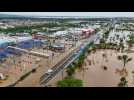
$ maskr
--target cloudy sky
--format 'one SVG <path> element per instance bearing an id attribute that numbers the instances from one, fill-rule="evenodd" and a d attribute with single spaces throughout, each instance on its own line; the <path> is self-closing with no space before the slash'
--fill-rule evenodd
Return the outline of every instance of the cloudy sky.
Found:
<path id="1" fill-rule="evenodd" d="M 29 15 L 32 16 L 30 15 L 35 16 L 89 16 L 104 17 L 134 17 L 134 12 L 0 12 L 0 14 L 7 14 L 22 15 Z"/>

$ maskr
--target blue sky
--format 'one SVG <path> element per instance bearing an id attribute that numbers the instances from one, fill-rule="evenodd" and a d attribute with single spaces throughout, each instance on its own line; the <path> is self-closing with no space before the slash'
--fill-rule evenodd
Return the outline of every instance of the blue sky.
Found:
<path id="1" fill-rule="evenodd" d="M 21 15 L 25 15 L 40 16 L 89 16 L 104 17 L 134 17 L 134 12 L 0 12 L 0 14 L 8 14 Z"/>

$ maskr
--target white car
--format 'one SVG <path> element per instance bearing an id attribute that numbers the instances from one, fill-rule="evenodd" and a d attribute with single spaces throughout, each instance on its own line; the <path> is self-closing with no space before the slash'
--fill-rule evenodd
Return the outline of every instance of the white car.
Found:
<path id="1" fill-rule="evenodd" d="M 54 70 L 50 69 L 45 73 L 47 74 L 51 74 L 53 71 Z"/>

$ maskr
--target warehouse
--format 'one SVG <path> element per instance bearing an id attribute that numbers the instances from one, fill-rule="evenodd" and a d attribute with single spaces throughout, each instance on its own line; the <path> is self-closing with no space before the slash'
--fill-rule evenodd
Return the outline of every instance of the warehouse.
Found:
<path id="1" fill-rule="evenodd" d="M 3 49 L 10 45 L 14 44 L 15 42 L 13 40 L 1 39 L 0 40 L 0 49 Z"/>

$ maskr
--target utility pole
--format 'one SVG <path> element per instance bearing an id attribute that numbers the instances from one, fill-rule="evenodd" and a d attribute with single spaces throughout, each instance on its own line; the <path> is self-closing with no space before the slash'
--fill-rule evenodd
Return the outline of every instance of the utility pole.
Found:
<path id="1" fill-rule="evenodd" d="M 62 76 L 62 81 L 64 77 L 64 68 L 61 72 Z"/>

